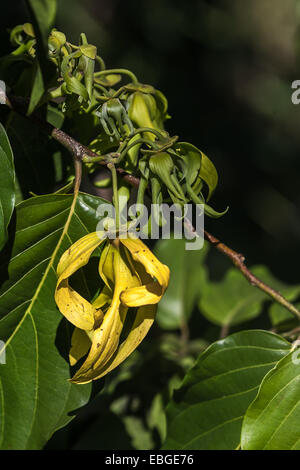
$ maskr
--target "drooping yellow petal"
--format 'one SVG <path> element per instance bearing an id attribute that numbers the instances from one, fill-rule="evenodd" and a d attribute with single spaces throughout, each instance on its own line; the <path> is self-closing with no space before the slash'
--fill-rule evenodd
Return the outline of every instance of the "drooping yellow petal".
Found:
<path id="1" fill-rule="evenodd" d="M 130 252 L 133 259 L 144 267 L 150 278 L 147 276 L 142 279 L 143 285 L 126 290 L 121 295 L 121 302 L 126 306 L 131 307 L 154 304 L 159 302 L 167 287 L 168 286 L 170 273 L 169 268 L 158 260 L 151 251 L 140 239 L 130 237 L 128 238 L 120 239 L 120 241 Z"/>
<path id="2" fill-rule="evenodd" d="M 86 354 L 91 346 L 91 341 L 85 331 L 75 327 L 71 339 L 71 346 L 69 354 L 69 361 L 71 366 L 75 365 L 78 361 L 80 359 Z"/>
<path id="3" fill-rule="evenodd" d="M 102 377 L 114 369 L 118 366 L 136 349 L 146 336 L 154 321 L 157 308 L 157 305 L 145 305 L 147 306 L 140 307 L 137 311 L 135 319 L 130 332 L 126 339 L 122 342 L 117 350 L 110 360 L 105 365 L 100 367 L 94 371 L 95 376 L 94 379 L 98 379 Z"/>
<path id="4" fill-rule="evenodd" d="M 65 251 L 61 257 L 59 262 L 57 266 L 57 275 L 60 276 L 64 273 L 64 278 L 69 277 L 82 266 L 86 265 L 89 260 L 91 254 L 105 239 L 105 232 L 92 232 L 76 241 L 69 249 Z"/>
<path id="5" fill-rule="evenodd" d="M 118 348 L 120 337 L 128 309 L 120 303 L 120 296 L 121 292 L 132 287 L 137 285 L 138 281 L 131 271 L 122 248 L 111 245 L 112 255 L 110 258 L 112 262 L 115 282 L 113 297 L 109 308 L 105 314 L 103 322 L 100 327 L 94 331 L 91 349 L 87 358 L 83 365 L 71 380 L 73 383 L 85 383 L 94 379 L 97 373 L 98 367 L 104 367 Z"/>
<path id="6" fill-rule="evenodd" d="M 113 249 L 111 249 L 111 245 L 108 243 L 104 248 L 99 261 L 99 273 L 106 286 L 112 290 L 113 290 L 114 283 L 115 281 L 114 277 L 113 258 Z"/>
<path id="7" fill-rule="evenodd" d="M 55 300 L 60 311 L 72 324 L 83 330 L 91 330 L 94 326 L 96 310 L 92 305 L 71 287 L 69 285 L 68 278 L 75 272 L 82 267 L 87 264 L 92 253 L 104 240 L 104 234 L 101 240 L 98 231 L 85 236 L 72 245 L 62 256 L 58 264 L 57 269 L 58 279 L 55 294 Z"/>

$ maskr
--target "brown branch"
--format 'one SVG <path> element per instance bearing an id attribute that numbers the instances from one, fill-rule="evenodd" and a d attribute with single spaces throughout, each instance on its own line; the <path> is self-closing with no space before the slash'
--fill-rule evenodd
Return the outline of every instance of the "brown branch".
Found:
<path id="1" fill-rule="evenodd" d="M 278 303 L 284 307 L 300 320 L 300 311 L 292 304 L 278 291 L 269 286 L 258 278 L 244 265 L 245 257 L 241 254 L 233 250 L 204 229 L 204 238 L 219 251 L 229 258 L 237 269 L 242 273 L 249 283 L 263 291 Z M 87 156 L 99 159 L 99 155 L 80 143 L 63 131 L 54 127 L 48 123 L 42 122 L 37 113 L 35 113 L 29 118 L 33 120 L 43 129 L 58 142 L 71 152 L 74 158 L 76 174 L 75 181 L 76 188 L 79 188 L 81 173 L 82 160 Z M 26 117 L 27 106 L 26 102 L 23 98 L 11 96 L 7 99 L 7 105 L 12 109 Z M 138 187 L 139 185 L 139 178 L 133 176 L 127 173 L 123 168 L 115 168 L 119 174 L 132 185 Z M 189 220 L 185 218 L 183 223 L 190 233 L 199 236 L 196 232 L 193 226 Z M 108 163 L 104 158 L 114 154 L 108 154 L 98 163 L 106 167 Z"/>
<path id="2" fill-rule="evenodd" d="M 247 267 L 244 263 L 245 259 L 244 255 L 235 251 L 231 248 L 226 245 L 211 234 L 208 231 L 204 230 L 204 239 L 206 240 L 219 251 L 229 258 L 237 269 L 241 272 L 251 285 L 258 288 L 263 291 L 277 302 L 287 309 L 299 319 L 300 319 L 300 311 L 292 304 L 278 291 L 269 286 L 254 275 Z M 185 225 L 191 233 L 196 234 L 196 233 L 194 228 L 188 219 L 184 220 Z"/>
<path id="3" fill-rule="evenodd" d="M 245 257 L 241 254 L 236 252 L 208 232 L 204 230 L 204 235 L 205 239 L 211 243 L 216 249 L 226 255 L 240 271 L 249 282 L 251 285 L 256 287 L 263 291 L 277 302 L 287 309 L 292 313 L 300 320 L 300 311 L 292 304 L 278 291 L 269 286 L 254 275 L 247 267 L 244 263 Z"/>

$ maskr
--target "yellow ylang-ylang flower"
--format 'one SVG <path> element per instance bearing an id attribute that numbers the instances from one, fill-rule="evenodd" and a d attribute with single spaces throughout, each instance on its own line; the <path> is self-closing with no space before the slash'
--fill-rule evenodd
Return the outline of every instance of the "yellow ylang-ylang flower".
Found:
<path id="1" fill-rule="evenodd" d="M 57 267 L 58 279 L 55 294 L 55 300 L 60 311 L 75 327 L 71 340 L 70 361 L 72 366 L 89 351 L 83 364 L 70 381 L 76 383 L 86 383 L 102 377 L 115 368 L 129 356 L 138 346 L 147 334 L 154 320 L 158 303 L 167 288 L 169 280 L 169 268 L 160 262 L 143 242 L 127 233 L 127 238 L 118 238 L 110 242 L 103 233 L 99 238 L 99 232 L 94 232 L 85 236 L 72 245 L 62 256 Z M 98 297 L 91 303 L 84 298 L 69 285 L 69 278 L 79 269 L 88 263 L 91 255 L 104 240 L 105 245 L 100 256 L 99 265 L 99 274 L 105 284 Z M 126 335 L 126 324 L 129 331 Z"/>

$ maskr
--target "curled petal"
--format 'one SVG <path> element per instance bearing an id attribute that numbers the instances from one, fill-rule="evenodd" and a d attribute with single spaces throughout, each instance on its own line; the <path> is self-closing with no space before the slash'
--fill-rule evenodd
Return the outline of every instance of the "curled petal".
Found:
<path id="1" fill-rule="evenodd" d="M 112 245 L 109 247 L 111 251 L 110 258 L 112 263 L 115 283 L 113 296 L 110 307 L 105 314 L 103 322 L 94 332 L 92 345 L 88 357 L 82 366 L 72 379 L 71 381 L 75 383 L 85 383 L 94 379 L 96 370 L 105 366 L 118 348 L 120 337 L 126 317 L 128 309 L 120 303 L 120 295 L 122 291 L 137 285 L 137 278 L 133 276 L 130 268 L 128 265 L 125 254 L 122 250 Z"/>
<path id="2" fill-rule="evenodd" d="M 170 273 L 169 268 L 158 260 L 147 246 L 139 239 L 131 238 L 120 239 L 120 241 L 129 251 L 134 261 L 141 264 L 147 273 L 140 275 L 143 285 L 126 290 L 121 295 L 121 302 L 128 307 L 132 307 L 155 304 L 159 302 L 165 291 L 168 285 Z"/>
<path id="3" fill-rule="evenodd" d="M 80 359 L 87 353 L 91 346 L 91 341 L 89 337 L 85 331 L 75 327 L 75 328 L 72 335 L 71 342 L 71 346 L 69 354 L 69 361 L 71 366 L 75 365 L 78 361 Z"/>
<path id="4" fill-rule="evenodd" d="M 138 308 L 137 313 L 130 332 L 125 340 L 121 343 L 119 347 L 111 357 L 109 361 L 104 364 L 99 365 L 84 376 L 78 377 L 74 376 L 71 382 L 80 383 L 86 383 L 92 380 L 98 379 L 110 372 L 118 366 L 136 349 L 146 336 L 154 321 L 157 308 L 157 305 L 149 305 Z"/>
<path id="5" fill-rule="evenodd" d="M 57 267 L 58 280 L 55 293 L 55 300 L 60 311 L 72 324 L 83 330 L 91 330 L 94 326 L 96 310 L 91 304 L 73 289 L 69 285 L 68 278 L 79 269 L 87 264 L 92 253 L 104 240 L 104 237 L 99 239 L 99 233 L 95 232 L 87 235 L 76 242 L 63 254 Z"/>

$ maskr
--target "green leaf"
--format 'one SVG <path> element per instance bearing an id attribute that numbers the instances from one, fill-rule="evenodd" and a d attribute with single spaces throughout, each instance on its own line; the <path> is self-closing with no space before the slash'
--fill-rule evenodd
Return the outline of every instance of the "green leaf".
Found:
<path id="1" fill-rule="evenodd" d="M 26 3 L 31 15 L 34 28 L 36 35 L 38 36 L 42 43 L 44 51 L 47 51 L 48 45 L 48 38 L 49 34 L 54 22 L 57 8 L 57 4 L 56 0 L 26 0 Z"/>
<path id="2" fill-rule="evenodd" d="M 165 329 L 178 329 L 189 320 L 191 314 L 206 281 L 206 270 L 204 263 L 208 247 L 204 245 L 203 249 L 195 251 L 186 250 L 185 247 L 186 240 L 182 239 L 171 239 L 169 240 L 160 240 L 156 245 L 154 250 L 157 257 L 170 268 L 171 275 L 168 289 L 159 303 L 158 307 L 157 320 L 160 326 Z"/>
<path id="3" fill-rule="evenodd" d="M 53 64 L 48 59 L 48 38 L 55 19 L 57 4 L 56 0 L 25 0 L 32 20 L 34 30 L 37 40 L 37 61 L 35 67 L 35 73 L 28 111 L 28 115 L 32 113 L 38 104 L 45 90 L 54 69 Z"/>
<path id="4" fill-rule="evenodd" d="M 277 303 L 273 303 L 269 310 L 269 314 L 273 327 L 286 327 L 293 326 L 293 324 L 297 325 L 298 321 L 293 314 L 281 305 Z M 294 285 L 296 286 L 287 286 L 281 289 L 281 293 L 283 294 L 285 298 L 291 302 L 295 302 L 298 297 L 300 293 L 300 286 Z M 300 303 L 296 304 L 297 308 L 300 308 Z"/>
<path id="5" fill-rule="evenodd" d="M 236 325 L 252 319 L 258 316 L 262 310 L 262 306 L 264 301 L 270 300 L 270 297 L 262 291 L 251 285 L 239 271 L 235 269 L 228 270 L 224 279 L 220 282 L 209 282 L 199 302 L 199 307 L 201 311 L 207 319 L 216 324 L 221 326 L 228 325 Z M 258 278 L 267 283 L 274 288 L 284 292 L 287 286 L 274 278 L 265 266 L 257 266 L 250 269 Z"/>
<path id="6" fill-rule="evenodd" d="M 0 250 L 2 249 L 7 240 L 8 235 L 7 230 L 13 211 L 15 202 L 15 174 L 13 156 L 12 150 L 5 130 L 0 122 Z"/>
<path id="7" fill-rule="evenodd" d="M 85 404 L 90 398 L 91 385 L 74 385 L 69 382 L 70 370 L 67 358 L 69 349 L 69 324 L 59 312 L 54 300 L 54 294 L 57 278 L 55 269 L 58 260 L 64 251 L 79 238 L 94 230 L 99 219 L 96 215 L 96 210 L 104 200 L 81 193 L 73 203 L 73 195 L 50 195 L 35 197 L 21 203 L 17 208 L 17 226 L 12 256 L 8 269 L 7 279 L 0 291 L 0 339 L 5 342 L 6 356 L 6 364 L 0 365 L 0 449 L 38 449 L 44 446 L 54 432 L 69 422 L 72 418 L 75 410 Z M 81 283 L 83 289 L 86 284 L 86 278 L 83 270 Z M 98 266 L 94 266 L 96 274 Z"/>
<path id="8" fill-rule="evenodd" d="M 264 379 L 262 383 L 258 394 L 255 400 L 248 409 L 243 422 L 241 443 L 243 449 L 276 450 L 300 450 L 300 430 L 299 426 L 300 414 L 300 396 L 299 391 L 300 383 L 299 350 L 292 352 L 278 363 L 275 368 L 270 371 Z"/>
<path id="9" fill-rule="evenodd" d="M 173 398 L 167 408 L 167 439 L 162 449 L 187 449 L 191 450 L 204 449 L 208 450 L 227 449 L 235 449 L 239 444 L 242 421 L 248 407 L 255 396 L 262 379 L 271 368 L 290 351 L 290 344 L 281 337 L 269 332 L 257 330 L 250 330 L 237 333 L 215 343 L 199 356 L 195 366 L 187 373 L 180 388 L 174 392 Z"/>
<path id="10" fill-rule="evenodd" d="M 36 59 L 33 73 L 34 75 L 33 80 L 33 84 L 30 99 L 27 115 L 29 115 L 32 113 L 39 103 L 43 95 L 44 91 L 44 83 L 42 74 L 39 62 Z"/>
<path id="11" fill-rule="evenodd" d="M 270 319 L 273 327 L 280 328 L 280 332 L 281 330 L 282 329 L 288 329 L 298 325 L 298 321 L 294 315 L 285 308 L 279 304 L 275 303 L 274 303 L 270 306 L 269 313 Z M 300 304 L 296 302 L 295 306 L 299 309 L 300 309 Z"/>

